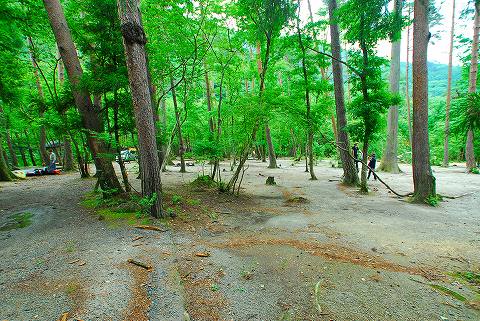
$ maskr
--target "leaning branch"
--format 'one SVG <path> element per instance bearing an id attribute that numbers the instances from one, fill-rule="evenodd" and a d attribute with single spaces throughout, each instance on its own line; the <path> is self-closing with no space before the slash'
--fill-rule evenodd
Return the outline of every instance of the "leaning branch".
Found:
<path id="1" fill-rule="evenodd" d="M 362 74 L 360 71 L 351 65 L 344 61 L 336 58 L 332 56 L 332 55 L 325 52 L 320 51 L 310 47 L 308 47 L 308 49 L 317 53 L 328 57 L 342 64 L 343 64 L 353 72 L 359 76 L 359 78 Z"/>
<path id="2" fill-rule="evenodd" d="M 360 162 L 373 172 L 374 176 L 389 190 L 394 194 L 397 196 L 402 198 L 407 197 L 413 195 L 413 193 L 401 194 L 395 191 L 376 174 L 375 170 L 362 160 L 356 159 L 353 155 L 352 156 L 348 150 L 339 144 L 335 142 L 329 141 L 327 137 L 321 132 L 320 133 L 321 135 L 324 139 L 326 141 L 340 149 L 346 152 L 349 156 L 351 158 L 355 161 L 359 161 Z"/>

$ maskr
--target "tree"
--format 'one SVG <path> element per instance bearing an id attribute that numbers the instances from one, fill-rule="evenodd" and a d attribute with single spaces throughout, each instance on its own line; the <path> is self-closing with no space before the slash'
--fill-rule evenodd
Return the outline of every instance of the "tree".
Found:
<path id="1" fill-rule="evenodd" d="M 453 51 L 454 39 L 455 31 L 454 33 L 455 21 L 455 5 L 456 1 L 454 0 L 452 2 L 452 15 L 450 33 L 450 46 L 449 50 L 448 71 L 447 98 L 446 96 L 445 114 L 446 114 L 445 118 L 444 141 L 444 152 L 442 166 L 444 167 L 448 167 L 449 161 L 449 145 L 450 123 L 450 111 L 451 99 L 452 77 L 452 69 Z"/>
<path id="2" fill-rule="evenodd" d="M 474 2 L 475 8 L 474 27 L 474 31 L 472 43 L 471 59 L 469 75 L 469 80 L 468 93 L 472 94 L 476 92 L 477 79 L 478 71 L 478 55 L 479 41 L 480 19 L 480 1 L 476 0 Z M 467 130 L 467 136 L 465 149 L 466 167 L 467 172 L 471 172 L 476 166 L 475 156 L 474 151 L 474 129 L 470 126 Z"/>
<path id="3" fill-rule="evenodd" d="M 309 171 L 311 180 L 318 180 L 314 172 L 314 156 L 313 147 L 314 131 L 311 112 L 311 104 L 309 78 L 306 62 L 306 48 L 305 48 L 300 27 L 300 0 L 298 0 L 297 3 L 298 8 L 297 19 L 297 27 L 298 41 L 301 52 L 302 57 L 301 58 L 303 77 L 305 88 L 305 100 L 306 110 L 307 132 L 307 151 L 309 167 Z M 310 3 L 308 3 L 308 4 L 310 8 Z"/>
<path id="4" fill-rule="evenodd" d="M 334 84 L 334 90 L 337 121 L 337 143 L 340 148 L 339 152 L 343 167 L 344 176 L 343 177 L 343 182 L 348 185 L 358 185 L 359 181 L 357 171 L 353 160 L 350 156 L 350 146 L 349 137 L 347 129 L 347 123 L 343 77 L 343 70 L 341 62 L 341 54 L 340 37 L 338 25 L 335 20 L 335 12 L 337 9 L 337 0 L 327 0 L 330 20 L 330 29 L 332 58 L 332 68 Z"/>
<path id="5" fill-rule="evenodd" d="M 429 24 L 429 14 L 430 0 L 415 0 L 414 5 L 413 47 L 412 71 L 413 75 L 413 121 L 412 144 L 412 159 L 414 190 L 414 194 L 413 199 L 417 202 L 428 202 L 432 197 L 436 198 L 436 190 L 435 177 L 433 176 L 430 164 L 430 151 L 428 131 L 428 83 L 427 54 L 428 44 L 430 39 Z"/>
<path id="6" fill-rule="evenodd" d="M 61 57 L 69 78 L 72 87 L 75 103 L 81 115 L 83 125 L 86 130 L 87 142 L 90 150 L 94 158 L 98 174 L 98 182 L 103 191 L 109 192 L 103 195 L 107 195 L 122 193 L 123 190 L 117 178 L 110 158 L 106 157 L 108 150 L 104 143 L 98 138 L 98 134 L 103 132 L 102 123 L 93 105 L 88 91 L 80 85 L 83 74 L 83 70 L 73 42 L 70 30 L 67 24 L 62 6 L 58 0 L 43 0 Z"/>
<path id="7" fill-rule="evenodd" d="M 162 202 L 161 170 L 158 155 L 151 93 L 149 83 L 148 69 L 145 50 L 145 45 L 147 41 L 141 20 L 139 4 L 138 0 L 118 0 L 118 9 L 121 22 L 121 29 L 123 37 L 128 73 L 138 135 L 140 158 L 142 189 L 142 195 L 147 198 L 156 200 L 152 203 L 150 210 L 151 215 L 155 217 L 163 217 Z"/>
<path id="8" fill-rule="evenodd" d="M 398 165 L 398 127 L 399 105 L 391 106 L 388 111 L 387 122 L 387 139 L 385 149 L 379 170 L 394 173 L 399 173 L 400 169 Z M 395 31 L 397 33 L 392 36 L 391 52 L 390 71 L 389 82 L 390 80 L 390 90 L 392 94 L 399 95 L 400 79 L 400 64 L 401 42 L 402 9 L 403 4 L 403 0 L 394 0 L 394 23 L 399 25 Z"/>
<path id="9" fill-rule="evenodd" d="M 388 0 L 371 0 L 367 1 L 349 0 L 339 9 L 338 18 L 341 26 L 346 30 L 345 38 L 350 44 L 359 46 L 359 50 L 352 50 L 349 56 L 350 71 L 354 74 L 348 79 L 352 84 L 352 92 L 354 96 L 350 104 L 350 109 L 355 117 L 350 126 L 353 133 L 362 140 L 363 146 L 362 150 L 365 159 L 369 154 L 369 145 L 380 125 L 383 113 L 391 106 L 398 104 L 399 99 L 386 89 L 386 84 L 382 78 L 382 67 L 385 63 L 384 59 L 376 56 L 376 48 L 379 41 L 389 38 L 394 41 L 402 24 L 392 23 L 394 14 L 387 12 Z M 362 163 L 360 187 L 362 192 L 368 192 L 367 183 L 367 164 Z"/>

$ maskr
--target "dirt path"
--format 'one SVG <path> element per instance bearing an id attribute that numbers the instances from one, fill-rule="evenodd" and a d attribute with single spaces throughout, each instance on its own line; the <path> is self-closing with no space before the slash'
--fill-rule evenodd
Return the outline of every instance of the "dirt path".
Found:
<path id="1" fill-rule="evenodd" d="M 464 280 L 449 275 L 457 272 L 480 271 L 480 176 L 464 174 L 461 168 L 435 168 L 439 193 L 454 195 L 472 192 L 469 196 L 441 203 L 437 208 L 410 204 L 393 197 L 378 183 L 372 182 L 372 195 L 363 196 L 328 179 L 338 179 L 341 171 L 322 161 L 315 169 L 319 181 L 310 181 L 301 164 L 293 166 L 291 160 L 280 160 L 280 169 L 268 170 L 264 164 L 252 161 L 244 179 L 244 188 L 240 197 L 232 197 L 188 185 L 203 171 L 201 167 L 188 167 L 189 173 L 179 174 L 174 166 L 162 177 L 167 192 L 178 196 L 179 203 L 198 204 L 202 212 L 182 213 L 180 204 L 165 204 L 180 216 L 168 223 L 172 230 L 166 232 L 142 231 L 125 226 L 112 227 L 78 204 L 82 196 L 92 188 L 94 180 L 80 181 L 74 174 L 41 178 L 0 185 L 0 221 L 20 212 L 32 212 L 32 224 L 25 228 L 0 232 L 0 303 L 0 320 L 54 320 L 66 311 L 84 320 L 184 320 L 185 309 L 193 320 L 479 320 L 480 313 L 454 295 L 462 295 L 469 301 L 480 300 L 479 287 L 465 284 Z M 411 169 L 406 165 L 400 175 L 381 175 L 393 186 L 404 193 L 411 190 Z M 154 265 L 154 272 L 149 273 L 125 263 L 129 257 Z M 277 186 L 265 186 L 266 176 L 275 176 Z M 231 173 L 227 170 L 221 173 L 226 180 Z M 136 236 L 143 236 L 142 240 L 132 241 Z M 132 183 L 139 189 L 138 179 Z"/>

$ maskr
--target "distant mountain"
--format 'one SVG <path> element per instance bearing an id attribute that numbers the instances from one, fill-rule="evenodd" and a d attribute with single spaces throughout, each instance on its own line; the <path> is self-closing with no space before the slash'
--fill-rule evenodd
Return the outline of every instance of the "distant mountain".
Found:
<path id="1" fill-rule="evenodd" d="M 428 62 L 429 93 L 429 97 L 446 97 L 448 75 L 448 65 Z M 461 79 L 462 75 L 462 68 L 459 66 L 453 66 L 452 71 L 452 88 L 455 88 L 457 84 Z M 406 63 L 401 61 L 401 73 L 400 88 L 402 97 L 405 93 Z M 410 96 L 412 93 L 411 89 L 412 83 L 412 66 L 410 63 L 409 74 Z"/>

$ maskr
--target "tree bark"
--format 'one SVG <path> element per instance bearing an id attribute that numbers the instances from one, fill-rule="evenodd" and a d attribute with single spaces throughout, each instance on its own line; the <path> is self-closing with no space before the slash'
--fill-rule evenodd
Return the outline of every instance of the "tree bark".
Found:
<path id="1" fill-rule="evenodd" d="M 35 156 L 32 148 L 31 147 L 28 133 L 26 129 L 25 128 L 24 132 L 27 145 L 27 146 L 29 153 L 30 159 L 32 163 L 32 166 L 37 166 L 36 163 Z"/>
<path id="2" fill-rule="evenodd" d="M 63 171 L 70 171 L 74 169 L 74 159 L 72 147 L 70 139 L 67 135 L 64 138 L 64 150 L 65 158 L 64 162 Z"/>
<path id="3" fill-rule="evenodd" d="M 401 172 L 398 163 L 398 123 L 399 105 L 389 107 L 387 122 L 387 139 L 384 154 L 379 169 L 386 172 L 397 173 Z M 390 91 L 394 94 L 399 94 L 400 70 L 401 39 L 392 42 L 391 51 L 391 59 L 389 80 L 390 84 Z M 395 19 L 402 19 L 402 10 L 403 0 L 395 0 L 394 6 L 395 10 Z"/>
<path id="4" fill-rule="evenodd" d="M 407 46 L 406 53 L 406 84 L 405 93 L 407 109 L 407 117 L 409 133 L 409 138 L 410 146 L 412 146 L 412 131 L 411 110 L 410 102 L 409 83 L 409 72 L 410 44 L 410 29 L 411 31 L 410 24 L 407 27 L 407 36 L 406 43 L 407 41 L 406 48 Z M 409 5 L 408 17 L 410 20 L 411 16 L 411 5 Z"/>
<path id="5" fill-rule="evenodd" d="M 28 40 L 30 57 L 32 63 L 33 69 L 37 90 L 41 104 L 39 114 L 40 118 L 43 118 L 45 110 L 44 101 L 44 94 L 39 75 L 33 51 L 33 41 L 31 37 L 27 37 Z M 46 143 L 46 131 L 45 127 L 42 123 L 40 127 L 39 138 L 39 149 L 42 162 L 46 166 L 49 162 L 49 156 L 45 147 Z"/>
<path id="6" fill-rule="evenodd" d="M 109 153 L 104 143 L 97 138 L 97 134 L 103 131 L 99 117 L 93 105 L 88 91 L 80 85 L 83 72 L 70 31 L 65 18 L 64 12 L 59 0 L 43 0 L 57 44 L 59 51 L 70 81 L 72 85 L 74 99 L 81 116 L 83 125 L 87 130 L 87 142 L 94 158 L 97 171 L 101 173 L 97 176 L 102 190 L 108 191 L 108 195 L 122 193 L 123 190 L 116 176 L 111 160 L 100 155 Z"/>
<path id="7" fill-rule="evenodd" d="M 207 66 L 205 60 L 204 62 L 204 67 L 206 92 L 207 108 L 209 115 L 209 129 L 211 134 L 213 135 L 214 131 L 214 124 L 213 119 L 211 114 L 212 108 L 211 89 L 211 88 L 208 71 Z"/>
<path id="8" fill-rule="evenodd" d="M 307 148 L 308 164 L 310 176 L 310 180 L 318 180 L 314 172 L 313 147 L 314 132 L 313 131 L 313 123 L 311 115 L 311 105 L 309 83 L 307 68 L 306 63 L 306 50 L 302 39 L 302 35 L 300 27 L 300 0 L 297 0 L 298 7 L 297 22 L 297 31 L 299 44 L 302 54 L 301 58 L 303 75 L 305 90 L 305 103 L 306 107 L 307 129 Z M 313 23 L 313 20 L 310 2 L 308 0 L 308 6 L 310 10 L 310 17 Z"/>
<path id="9" fill-rule="evenodd" d="M 432 173 L 430 163 L 430 156 L 428 130 L 428 84 L 427 51 L 430 38 L 428 16 L 429 0 L 415 0 L 414 5 L 413 49 L 413 116 L 412 159 L 414 190 L 414 200 L 418 202 L 427 202 L 430 197 L 436 197 L 436 189 L 435 178 Z"/>
<path id="10" fill-rule="evenodd" d="M 276 156 L 271 136 L 271 132 L 269 126 L 268 121 L 268 119 L 265 125 L 265 138 L 267 143 L 268 149 L 268 153 L 269 163 L 268 168 L 277 168 Z M 257 61 L 257 67 L 259 75 L 263 75 L 263 68 L 261 56 L 261 48 L 260 41 L 257 41 L 256 45 Z M 261 81 L 263 87 L 259 90 L 263 92 L 265 89 L 265 82 Z"/>
<path id="11" fill-rule="evenodd" d="M 12 159 L 12 165 L 15 167 L 19 167 L 18 159 L 16 153 L 15 148 L 14 150 L 11 138 L 10 131 L 7 127 L 6 132 L 6 136 L 7 146 L 9 150 L 11 161 Z"/>
<path id="12" fill-rule="evenodd" d="M 4 156 L 5 154 L 3 149 L 1 140 L 0 141 L 0 181 L 11 181 L 13 176 L 8 166 L 7 161 Z"/>
<path id="13" fill-rule="evenodd" d="M 478 68 L 478 55 L 479 41 L 480 19 L 480 5 L 479 1 L 475 1 L 474 32 L 472 42 L 471 61 L 469 75 L 469 83 L 468 92 L 469 94 L 477 92 L 476 91 Z M 469 127 L 467 134 L 467 139 L 465 148 L 466 168 L 467 172 L 471 172 L 473 168 L 476 168 L 476 165 L 474 151 L 474 137 L 473 128 Z"/>
<path id="14" fill-rule="evenodd" d="M 142 195 L 149 198 L 155 198 L 150 209 L 151 215 L 155 217 L 163 217 L 162 200 L 161 170 L 158 155 L 155 126 L 152 105 L 151 89 L 149 85 L 148 67 L 145 50 L 146 38 L 140 17 L 140 10 L 138 0 L 118 0 L 118 10 L 121 23 L 121 28 L 125 50 L 127 68 L 138 135 L 139 150 L 141 167 Z"/>
<path id="15" fill-rule="evenodd" d="M 347 123 L 344 93 L 343 74 L 342 66 L 340 62 L 341 56 L 340 39 L 338 26 L 334 21 L 334 13 L 337 8 L 337 0 L 328 0 L 328 5 L 330 21 L 331 46 L 332 48 L 332 69 L 333 75 L 335 100 L 337 119 L 337 129 L 338 133 L 337 138 L 337 144 L 343 147 L 340 151 L 340 156 L 343 166 L 343 170 L 344 174 L 343 178 L 343 182 L 348 185 L 358 185 L 359 182 L 357 170 L 353 161 L 348 154 L 350 150 L 350 144 L 348 134 L 346 130 Z"/>
<path id="16" fill-rule="evenodd" d="M 17 143 L 17 148 L 19 149 L 22 161 L 24 167 L 27 167 L 28 165 L 28 164 L 24 148 L 23 146 L 20 146 L 20 137 L 17 132 L 16 134 L 15 132 L 15 136 Z"/>
<path id="17" fill-rule="evenodd" d="M 126 169 L 121 153 L 121 148 L 119 130 L 118 118 L 119 110 L 117 91 L 115 89 L 114 94 L 113 119 L 114 123 L 114 134 L 116 150 L 119 165 L 121 172 L 125 190 L 128 194 L 131 190 Z M 160 165 L 160 160 L 159 163 Z"/>
<path id="18" fill-rule="evenodd" d="M 450 123 L 450 111 L 451 99 L 452 77 L 452 64 L 453 52 L 454 38 L 455 16 L 455 0 L 452 0 L 452 17 L 450 33 L 449 63 L 448 64 L 448 78 L 447 89 L 446 106 L 445 110 L 446 114 L 445 120 L 444 139 L 444 152 L 442 166 L 444 167 L 448 167 L 449 161 L 449 145 Z"/>
<path id="19" fill-rule="evenodd" d="M 179 145 L 179 154 L 181 163 L 180 171 L 181 173 L 185 173 L 186 171 L 184 155 L 185 150 L 183 137 L 181 127 L 180 111 L 179 111 L 176 92 L 175 85 L 173 77 L 171 77 L 172 96 L 177 126 L 177 134 Z"/>

